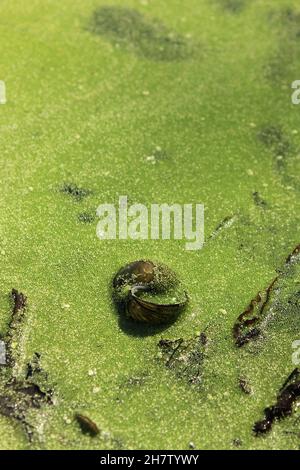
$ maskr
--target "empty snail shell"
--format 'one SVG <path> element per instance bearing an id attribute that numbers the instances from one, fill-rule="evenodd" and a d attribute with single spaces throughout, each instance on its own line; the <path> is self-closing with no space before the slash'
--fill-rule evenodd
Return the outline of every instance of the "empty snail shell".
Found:
<path id="1" fill-rule="evenodd" d="M 173 289 L 178 287 L 179 283 L 176 274 L 166 266 L 161 264 L 156 264 L 148 260 L 140 260 L 131 263 L 120 269 L 113 280 L 114 298 L 120 310 L 128 317 L 137 321 L 152 324 L 156 324 L 169 323 L 175 320 L 187 303 L 188 299 L 185 291 L 183 300 L 173 303 L 156 303 L 150 300 L 140 297 L 146 293 L 153 295 L 158 294 L 164 294 Z"/>

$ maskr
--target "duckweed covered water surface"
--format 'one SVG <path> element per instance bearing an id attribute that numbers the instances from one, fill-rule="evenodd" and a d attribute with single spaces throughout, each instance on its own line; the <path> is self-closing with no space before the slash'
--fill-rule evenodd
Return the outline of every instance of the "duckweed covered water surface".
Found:
<path id="1" fill-rule="evenodd" d="M 0 79 L 6 83 L 7 103 L 0 106 L 1 178 L 0 221 L 0 341 L 7 341 L 13 313 L 10 294 L 13 288 L 27 297 L 24 316 L 9 340 L 16 364 L 0 365 L 0 448 L 141 449 L 188 449 L 192 441 L 195 448 L 298 449 L 300 428 L 297 409 L 262 436 L 254 436 L 253 425 L 263 418 L 263 410 L 274 403 L 281 386 L 294 368 L 292 343 L 299 338 L 299 263 L 295 259 L 270 294 L 260 326 L 260 335 L 240 348 L 236 347 L 232 331 L 237 319 L 259 292 L 263 292 L 284 266 L 285 261 L 299 243 L 299 108 L 291 104 L 291 82 L 299 78 L 299 5 L 294 0 L 228 0 L 149 1 L 127 0 L 121 4 L 113 0 L 1 1 L 0 29 L 2 48 Z M 127 195 L 131 203 L 205 203 L 205 245 L 201 251 L 187 252 L 181 240 L 101 241 L 96 237 L 96 208 L 103 203 L 117 204 L 119 195 Z M 188 289 L 189 303 L 182 315 L 170 327 L 141 329 L 139 325 L 121 322 L 111 296 L 111 279 L 120 268 L 137 259 L 156 259 L 170 267 Z M 83 432 L 77 416 L 90 420 L 99 432 Z M 15 403 L 17 416 L 7 412 Z"/>

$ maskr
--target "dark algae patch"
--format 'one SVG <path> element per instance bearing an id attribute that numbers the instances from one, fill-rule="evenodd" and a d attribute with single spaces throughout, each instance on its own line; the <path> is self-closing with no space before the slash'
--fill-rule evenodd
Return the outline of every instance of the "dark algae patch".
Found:
<path id="1" fill-rule="evenodd" d="M 265 239 L 268 239 L 268 251 L 271 258 L 276 256 L 275 240 L 279 233 L 279 229 L 272 219 L 273 209 L 270 202 L 268 207 L 270 210 L 265 210 L 268 206 L 264 207 L 256 205 L 252 195 L 252 202 L 251 199 L 251 193 L 247 195 L 250 210 L 247 212 L 240 212 L 239 214 L 238 223 L 233 226 L 232 231 L 236 239 L 236 245 L 242 256 L 246 256 L 248 260 L 257 260 L 266 253 Z"/>
<path id="2" fill-rule="evenodd" d="M 257 135 L 258 140 L 265 146 L 273 157 L 276 171 L 277 170 L 280 175 L 282 182 L 286 185 L 298 190 L 300 189 L 299 168 L 299 162 L 298 149 L 291 139 L 279 125 L 269 125 L 261 127 Z M 297 135 L 298 130 L 295 130 Z"/>
<path id="3" fill-rule="evenodd" d="M 82 200 L 91 194 L 91 191 L 87 189 L 80 187 L 73 183 L 64 183 L 60 189 L 60 192 L 67 195 L 72 197 L 73 198 L 78 201 Z"/>
<path id="4" fill-rule="evenodd" d="M 264 434 L 271 430 L 272 426 L 275 421 L 284 419 L 292 414 L 295 403 L 299 400 L 300 396 L 300 373 L 297 367 L 290 375 L 285 382 L 279 392 L 276 403 L 272 406 L 268 407 L 264 410 L 264 419 L 255 423 L 253 430 L 257 436 Z"/>
<path id="5" fill-rule="evenodd" d="M 193 48 L 190 42 L 183 36 L 169 29 L 162 23 L 158 20 L 146 17 L 136 10 L 124 7 L 112 6 L 106 6 L 98 9 L 93 13 L 89 26 L 89 30 L 95 34 L 103 36 L 109 40 L 114 44 L 118 44 L 144 58 L 157 61 L 168 61 L 184 60 L 190 58 L 193 52 Z"/>
<path id="6" fill-rule="evenodd" d="M 221 7 L 226 11 L 230 13 L 237 14 L 242 12 L 247 6 L 250 3 L 249 0 L 216 0 L 217 4 Z"/>
<path id="7" fill-rule="evenodd" d="M 266 68 L 266 76 L 268 80 L 281 83 L 292 81 L 298 66 L 299 49 L 300 39 L 300 12 L 291 7 L 285 7 L 283 8 L 275 9 L 270 12 L 269 17 L 270 28 L 275 34 L 274 38 L 277 43 L 277 50 L 273 55 Z"/>
<path id="8" fill-rule="evenodd" d="M 258 138 L 266 147 L 270 149 L 276 159 L 276 162 L 279 170 L 283 167 L 285 157 L 292 151 L 292 146 L 289 140 L 282 130 L 279 126 L 270 125 L 268 126 L 263 126 L 260 130 L 258 134 Z"/>
<path id="9" fill-rule="evenodd" d="M 90 224 L 94 222 L 95 220 L 95 215 L 88 212 L 84 212 L 79 214 L 78 215 L 78 221 L 84 224 Z"/>

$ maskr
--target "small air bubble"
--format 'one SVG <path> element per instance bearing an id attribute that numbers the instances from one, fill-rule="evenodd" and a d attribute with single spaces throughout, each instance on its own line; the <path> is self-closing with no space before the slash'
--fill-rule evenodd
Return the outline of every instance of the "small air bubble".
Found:
<path id="1" fill-rule="evenodd" d="M 226 315 L 227 315 L 227 311 L 225 309 L 221 308 L 219 311 L 219 313 Z"/>
<path id="2" fill-rule="evenodd" d="M 61 306 L 62 309 L 69 309 L 70 308 L 70 304 L 63 303 Z"/>

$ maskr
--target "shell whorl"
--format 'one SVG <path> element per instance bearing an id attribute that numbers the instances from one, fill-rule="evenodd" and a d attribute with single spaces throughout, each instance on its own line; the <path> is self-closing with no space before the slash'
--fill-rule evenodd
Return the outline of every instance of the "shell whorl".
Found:
<path id="1" fill-rule="evenodd" d="M 164 265 L 154 263 L 148 260 L 140 260 L 131 263 L 120 269 L 113 280 L 114 298 L 120 310 L 128 317 L 136 321 L 151 324 L 163 324 L 170 323 L 175 320 L 186 305 L 188 300 L 186 292 L 182 301 L 173 303 L 157 303 L 151 300 L 147 300 L 140 297 L 145 293 L 149 293 L 153 296 L 160 293 L 165 293 L 179 284 L 178 279 L 174 272 Z"/>

